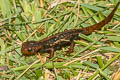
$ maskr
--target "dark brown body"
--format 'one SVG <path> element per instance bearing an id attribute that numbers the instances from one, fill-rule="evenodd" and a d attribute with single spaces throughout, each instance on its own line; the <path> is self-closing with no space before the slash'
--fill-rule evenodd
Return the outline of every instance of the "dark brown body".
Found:
<path id="1" fill-rule="evenodd" d="M 119 1 L 118 3 L 111 13 L 106 18 L 100 22 L 94 25 L 90 26 L 86 28 L 76 29 L 66 30 L 63 32 L 58 33 L 52 36 L 51 36 L 39 41 L 28 41 L 23 43 L 22 46 L 21 52 L 22 52 L 24 56 L 34 55 L 35 54 L 39 52 L 42 53 L 50 53 L 50 57 L 52 57 L 54 55 L 54 51 L 59 50 L 63 47 L 71 45 L 70 46 L 68 53 L 69 53 L 73 52 L 75 43 L 74 44 L 74 40 L 76 40 L 80 39 L 78 35 L 80 33 L 87 35 L 91 34 L 93 31 L 101 29 L 101 27 L 102 27 L 109 22 L 110 22 L 117 8 L 120 3 Z"/>

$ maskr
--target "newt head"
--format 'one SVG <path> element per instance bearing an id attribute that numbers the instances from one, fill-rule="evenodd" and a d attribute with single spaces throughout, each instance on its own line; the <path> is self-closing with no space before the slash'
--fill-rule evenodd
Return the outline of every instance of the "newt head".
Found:
<path id="1" fill-rule="evenodd" d="M 22 45 L 21 51 L 23 54 L 21 55 L 26 56 L 30 56 L 38 53 L 38 51 L 42 48 L 42 44 L 41 46 L 37 41 L 26 41 L 28 42 L 24 42 Z"/>

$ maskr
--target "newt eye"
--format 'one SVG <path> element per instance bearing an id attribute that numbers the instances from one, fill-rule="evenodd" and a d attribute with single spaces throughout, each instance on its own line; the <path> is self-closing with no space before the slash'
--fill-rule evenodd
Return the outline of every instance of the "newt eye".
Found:
<path id="1" fill-rule="evenodd" d="M 31 52 L 33 51 L 32 48 L 28 48 L 28 51 Z"/>

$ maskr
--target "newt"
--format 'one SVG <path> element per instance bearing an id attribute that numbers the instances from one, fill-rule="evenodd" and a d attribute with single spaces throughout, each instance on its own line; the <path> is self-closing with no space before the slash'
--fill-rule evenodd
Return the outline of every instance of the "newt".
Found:
<path id="1" fill-rule="evenodd" d="M 96 30 L 100 30 L 102 27 L 110 22 L 112 18 L 120 3 L 119 1 L 117 4 L 110 14 L 104 19 L 98 23 L 95 24 L 85 28 L 75 29 L 65 30 L 62 32 L 60 32 L 56 34 L 43 39 L 39 41 L 28 41 L 23 43 L 22 46 L 21 51 L 23 54 L 21 55 L 28 56 L 33 55 L 39 53 L 50 53 L 49 57 L 53 57 L 54 56 L 54 52 L 57 50 L 59 50 L 63 47 L 70 46 L 69 51 L 68 49 L 67 53 L 72 53 L 74 51 L 74 47 L 75 45 L 74 40 L 78 40 L 80 39 L 79 34 L 80 33 L 87 35 L 88 35 L 95 31 Z"/>

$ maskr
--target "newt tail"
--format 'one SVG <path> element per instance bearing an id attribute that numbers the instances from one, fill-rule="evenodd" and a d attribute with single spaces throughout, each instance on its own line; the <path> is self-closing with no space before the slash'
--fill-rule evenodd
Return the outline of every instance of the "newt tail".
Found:
<path id="1" fill-rule="evenodd" d="M 69 51 L 68 49 L 67 53 L 70 53 L 74 51 L 74 47 L 75 45 L 74 40 L 78 40 L 81 38 L 77 35 L 79 35 L 79 33 L 86 34 L 84 35 L 88 35 L 90 34 L 96 30 L 97 30 L 101 29 L 104 25 L 109 23 L 110 22 L 112 18 L 120 3 L 119 1 L 116 6 L 108 16 L 108 17 L 105 18 L 105 19 L 98 23 L 88 27 L 87 28 L 75 29 L 66 30 L 62 32 L 60 32 L 56 34 L 43 39 L 39 41 L 28 41 L 23 43 L 22 45 L 21 52 L 22 52 L 24 56 L 28 56 L 33 55 L 37 53 L 50 53 L 50 56 L 48 57 L 53 57 L 54 55 L 54 51 L 59 50 L 63 47 L 70 46 Z"/>
<path id="2" fill-rule="evenodd" d="M 82 29 L 84 30 L 83 34 L 89 35 L 90 34 L 96 30 L 98 30 L 102 28 L 102 27 L 110 22 L 114 14 L 118 7 L 120 3 L 119 1 L 116 6 L 113 10 L 105 19 L 98 23 L 85 28 Z"/>

